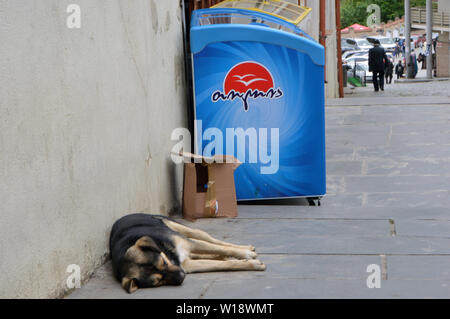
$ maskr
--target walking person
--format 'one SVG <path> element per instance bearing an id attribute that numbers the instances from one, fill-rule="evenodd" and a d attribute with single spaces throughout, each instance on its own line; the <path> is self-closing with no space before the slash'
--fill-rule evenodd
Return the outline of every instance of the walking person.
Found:
<path id="1" fill-rule="evenodd" d="M 380 41 L 377 39 L 375 39 L 374 44 L 374 48 L 369 50 L 369 71 L 373 73 L 373 81 L 375 92 L 378 92 L 380 88 L 383 92 L 384 90 L 385 63 L 388 59 L 385 52 L 384 48 L 380 46 Z"/>
<path id="2" fill-rule="evenodd" d="M 391 84 L 392 82 L 393 77 L 394 65 L 391 59 L 387 59 L 386 64 L 385 70 L 386 84 Z"/>
<path id="3" fill-rule="evenodd" d="M 399 57 L 400 53 L 400 46 L 398 42 L 397 41 L 393 56 L 395 57 L 393 58 L 397 58 L 398 55 Z"/>
<path id="4" fill-rule="evenodd" d="M 404 67 L 401 60 L 400 60 L 396 66 L 395 68 L 395 72 L 397 76 L 397 80 L 401 78 L 403 76 L 404 68 Z"/>

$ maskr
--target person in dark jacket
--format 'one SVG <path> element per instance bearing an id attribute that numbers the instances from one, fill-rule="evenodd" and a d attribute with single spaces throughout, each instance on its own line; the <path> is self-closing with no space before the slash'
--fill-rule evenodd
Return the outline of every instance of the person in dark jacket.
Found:
<path id="1" fill-rule="evenodd" d="M 400 60 L 396 66 L 395 68 L 395 72 L 397 76 L 397 79 L 400 79 L 403 75 L 404 71 L 404 67 L 401 60 Z"/>
<path id="2" fill-rule="evenodd" d="M 369 71 L 373 73 L 373 80 L 375 92 L 378 92 L 380 88 L 384 92 L 384 82 L 385 68 L 385 64 L 388 59 L 385 52 L 384 48 L 380 44 L 379 40 L 375 39 L 374 44 L 374 48 L 369 50 Z"/>
<path id="3" fill-rule="evenodd" d="M 385 68 L 385 72 L 386 82 L 387 84 L 391 84 L 392 83 L 394 67 L 393 62 L 390 60 L 392 59 L 387 59 Z"/>

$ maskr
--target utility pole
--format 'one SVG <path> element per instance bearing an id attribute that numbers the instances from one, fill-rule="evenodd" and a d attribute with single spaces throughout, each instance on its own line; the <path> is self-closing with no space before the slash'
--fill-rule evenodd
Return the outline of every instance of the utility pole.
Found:
<path id="1" fill-rule="evenodd" d="M 412 65 L 411 56 L 411 11 L 410 0 L 405 0 L 405 5 L 404 3 L 405 11 L 405 53 L 407 76 L 408 80 L 414 78 L 414 66 Z"/>
<path id="2" fill-rule="evenodd" d="M 427 54 L 428 52 L 427 59 L 427 77 L 428 79 L 432 79 L 433 75 L 433 41 L 432 37 L 433 23 L 433 1 L 431 0 L 426 0 L 426 4 L 427 24 L 426 26 L 427 30 Z"/>
<path id="3" fill-rule="evenodd" d="M 340 0 L 335 0 L 335 8 L 336 22 L 337 44 L 338 72 L 339 92 L 339 96 L 340 98 L 344 98 L 344 90 L 343 75 L 342 54 L 342 50 L 341 39 L 342 41 L 341 32 L 341 23 L 340 4 Z"/>
<path id="4" fill-rule="evenodd" d="M 320 0 L 320 19 L 319 24 L 320 32 L 319 41 L 322 46 L 324 46 L 325 50 L 325 60 L 326 58 L 326 0 Z M 326 63 L 324 68 L 325 78 L 325 83 L 327 83 L 327 79 L 326 72 L 327 67 Z"/>

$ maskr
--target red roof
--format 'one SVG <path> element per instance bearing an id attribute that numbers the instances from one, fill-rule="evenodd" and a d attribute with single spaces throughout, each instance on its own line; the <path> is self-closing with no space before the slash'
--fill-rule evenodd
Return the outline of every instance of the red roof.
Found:
<path id="1" fill-rule="evenodd" d="M 354 24 L 340 31 L 346 32 L 349 31 L 350 28 L 352 28 L 356 31 L 369 31 L 372 29 L 370 28 L 369 27 L 358 24 Z"/>

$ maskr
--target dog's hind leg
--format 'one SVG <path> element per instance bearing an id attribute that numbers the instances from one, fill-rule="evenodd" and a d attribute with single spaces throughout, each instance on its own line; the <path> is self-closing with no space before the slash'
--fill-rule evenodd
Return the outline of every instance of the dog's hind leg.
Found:
<path id="1" fill-rule="evenodd" d="M 188 259 L 183 262 L 182 266 L 183 270 L 187 273 L 212 272 L 219 271 L 236 271 L 243 270 L 263 271 L 267 268 L 263 263 L 258 260 L 254 259 L 248 260 L 229 260 L 225 261 L 211 260 L 194 260 Z"/>
<path id="2" fill-rule="evenodd" d="M 239 259 L 252 259 L 256 258 L 257 254 L 253 251 L 249 249 L 235 248 L 237 247 L 219 245 L 204 241 L 190 238 L 189 241 L 189 252 L 195 254 L 218 255 L 218 256 L 233 257 Z"/>
<path id="3" fill-rule="evenodd" d="M 200 259 L 205 260 L 203 259 L 212 260 L 228 260 L 233 257 L 231 257 L 218 255 L 206 254 L 204 254 L 190 253 L 189 256 L 190 259 L 194 260 L 198 260 Z"/>
<path id="4" fill-rule="evenodd" d="M 165 225 L 173 230 L 182 234 L 189 238 L 194 239 L 200 240 L 219 245 L 223 246 L 249 250 L 254 251 L 255 247 L 250 245 L 246 246 L 236 245 L 219 240 L 214 238 L 204 231 L 196 229 L 191 228 L 175 222 L 168 220 L 164 220 Z"/>

